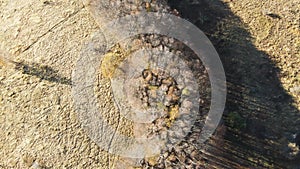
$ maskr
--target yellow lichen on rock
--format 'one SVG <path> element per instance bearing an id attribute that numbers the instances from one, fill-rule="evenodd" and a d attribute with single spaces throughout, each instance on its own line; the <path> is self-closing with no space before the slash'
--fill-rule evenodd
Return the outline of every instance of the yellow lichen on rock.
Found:
<path id="1" fill-rule="evenodd" d="M 171 107 L 169 112 L 168 113 L 169 117 L 166 122 L 167 127 L 171 127 L 172 124 L 178 116 L 179 114 L 179 106 L 177 105 L 173 106 L 175 107 Z"/>
<path id="2" fill-rule="evenodd" d="M 157 156 L 149 157 L 146 159 L 150 166 L 152 166 L 156 165 L 159 159 L 159 155 L 155 155 Z"/>
<path id="3" fill-rule="evenodd" d="M 134 49 L 127 49 L 123 48 L 120 44 L 118 44 L 113 47 L 112 48 L 109 52 L 105 54 L 102 60 L 100 69 L 103 76 L 107 78 L 112 78 L 114 75 L 116 69 L 129 55 L 135 51 Z"/>
<path id="4" fill-rule="evenodd" d="M 124 49 L 118 44 L 117 44 L 107 53 L 104 56 L 101 63 L 101 67 L 100 67 L 102 75 L 107 78 L 112 78 L 115 72 L 115 70 L 120 64 L 130 53 L 130 51 L 127 51 Z"/>

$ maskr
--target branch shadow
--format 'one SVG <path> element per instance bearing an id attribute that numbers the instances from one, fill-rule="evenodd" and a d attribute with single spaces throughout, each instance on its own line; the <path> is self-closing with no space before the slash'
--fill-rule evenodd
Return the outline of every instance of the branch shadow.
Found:
<path id="1" fill-rule="evenodd" d="M 213 156 L 204 153 L 203 157 L 209 165 L 224 168 L 296 168 L 300 166 L 300 159 L 299 155 L 292 155 L 292 150 L 287 146 L 291 143 L 296 143 L 297 139 L 295 133 L 300 132 L 300 116 L 299 111 L 296 107 L 292 106 L 294 102 L 293 98 L 284 90 L 278 77 L 280 71 L 275 64 L 266 53 L 257 49 L 251 41 L 251 34 L 246 30 L 246 26 L 237 15 L 236 17 L 225 4 L 219 1 L 201 0 L 170 0 L 169 5 L 180 13 L 182 17 L 193 23 L 198 27 L 206 34 L 213 44 L 218 52 L 226 73 L 228 92 L 226 106 L 223 118 L 224 125 L 221 124 L 219 128 L 225 127 L 225 132 L 220 136 L 214 136 L 213 141 L 209 141 L 209 151 Z M 275 14 L 271 16 L 265 16 L 275 19 L 282 19 Z"/>
<path id="2" fill-rule="evenodd" d="M 17 70 L 22 71 L 22 73 L 40 78 L 42 80 L 46 80 L 46 81 L 58 83 L 66 85 L 71 85 L 72 83 L 71 79 L 64 77 L 63 77 L 60 75 L 59 75 L 58 71 L 46 65 L 41 65 L 37 63 L 26 64 L 22 62 L 14 62 L 16 71 Z"/>

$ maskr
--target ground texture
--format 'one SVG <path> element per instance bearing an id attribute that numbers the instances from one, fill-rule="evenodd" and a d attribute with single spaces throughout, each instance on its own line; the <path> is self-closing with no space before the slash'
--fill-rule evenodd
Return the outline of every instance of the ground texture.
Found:
<path id="1" fill-rule="evenodd" d="M 228 94 L 224 118 L 214 136 L 203 150 L 196 153 L 197 158 L 190 161 L 197 161 L 202 168 L 296 168 L 300 166 L 298 148 L 295 144 L 294 134 L 300 131 L 300 4 L 297 0 L 256 1 L 248 0 L 232 1 L 228 0 L 212 1 L 170 1 L 169 5 L 178 11 L 180 15 L 198 26 L 209 38 L 217 49 L 225 69 L 228 86 Z M 76 115 L 71 94 L 71 75 L 83 46 L 99 28 L 89 10 L 79 1 L 60 0 L 18 1 L 0 0 L 0 43 L 1 55 L 18 63 L 18 64 L 3 63 L 0 70 L 0 168 L 111 168 L 119 162 L 118 158 L 104 151 L 88 138 Z M 178 159 L 180 152 L 175 151 L 168 154 L 166 158 L 175 163 L 185 162 L 192 163 L 184 159 Z M 150 159 L 144 163 L 144 167 L 156 165 L 157 161 Z"/>

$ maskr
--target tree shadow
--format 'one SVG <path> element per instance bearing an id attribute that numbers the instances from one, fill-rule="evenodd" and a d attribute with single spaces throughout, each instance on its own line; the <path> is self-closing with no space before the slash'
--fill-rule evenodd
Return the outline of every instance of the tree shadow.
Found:
<path id="1" fill-rule="evenodd" d="M 208 153 L 203 153 L 203 158 L 208 165 L 224 168 L 296 168 L 300 166 L 300 160 L 299 155 L 292 155 L 292 149 L 287 145 L 295 143 L 295 133 L 300 132 L 300 125 L 299 121 L 300 117 L 299 110 L 293 106 L 293 98 L 284 90 L 278 77 L 280 71 L 275 64 L 266 53 L 258 50 L 251 41 L 251 36 L 238 16 L 235 16 L 225 4 L 219 1 L 201 0 L 170 0 L 169 5 L 180 13 L 182 17 L 193 23 L 201 29 L 208 37 L 212 42 L 218 52 L 226 73 L 228 92 L 226 106 L 223 118 L 224 125 L 220 125 L 219 130 L 226 131 L 221 134 L 216 134 L 208 143 Z M 281 19 L 275 16 L 266 16 L 275 19 Z"/>

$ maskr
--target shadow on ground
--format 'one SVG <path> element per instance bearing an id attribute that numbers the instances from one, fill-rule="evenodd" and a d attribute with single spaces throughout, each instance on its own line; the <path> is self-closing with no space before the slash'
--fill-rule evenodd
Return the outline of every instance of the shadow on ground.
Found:
<path id="1" fill-rule="evenodd" d="M 58 71 L 46 65 L 41 65 L 36 63 L 26 64 L 22 62 L 15 62 L 15 69 L 18 70 L 22 71 L 23 74 L 25 74 L 38 77 L 39 78 L 42 80 L 46 80 L 51 82 L 58 83 L 66 85 L 71 85 L 71 79 L 66 78 L 59 75 Z"/>
<path id="2" fill-rule="evenodd" d="M 219 1 L 199 0 L 192 1 L 186 0 L 171 0 L 169 5 L 173 8 L 179 11 L 182 17 L 197 25 L 210 39 L 218 52 L 223 63 L 226 75 L 228 88 L 228 93 L 225 111 L 223 118 L 224 125 L 219 125 L 226 131 L 220 136 L 215 136 L 214 141 L 210 141 L 208 151 L 212 155 L 203 154 L 208 166 L 217 166 L 223 168 L 296 168 L 300 166 L 299 155 L 292 155 L 293 151 L 288 145 L 296 142 L 294 134 L 300 131 L 300 117 L 299 110 L 292 106 L 293 102 L 293 98 L 284 90 L 278 77 L 280 71 L 267 54 L 261 51 L 257 50 L 251 41 L 252 39 L 249 32 L 244 28 L 246 27 L 239 18 L 232 13 L 226 5 Z M 266 16 L 275 19 L 281 19 L 271 16 Z"/>

